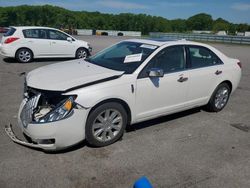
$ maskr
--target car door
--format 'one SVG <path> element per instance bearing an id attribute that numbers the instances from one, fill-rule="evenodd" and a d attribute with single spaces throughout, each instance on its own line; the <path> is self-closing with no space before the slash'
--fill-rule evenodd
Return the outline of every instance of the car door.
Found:
<path id="1" fill-rule="evenodd" d="M 136 89 L 136 102 L 137 120 L 143 120 L 148 119 L 155 116 L 159 116 L 165 114 L 177 111 L 185 107 L 186 97 L 187 92 L 188 88 L 188 79 L 189 75 L 186 69 L 186 65 L 185 50 L 184 46 L 176 45 L 178 46 L 174 46 L 168 47 L 160 51 L 157 55 L 152 58 L 148 64 L 142 71 L 139 75 L 137 80 Z M 149 77 L 148 71 L 156 69 L 164 71 L 164 77 Z"/>
<path id="2" fill-rule="evenodd" d="M 31 49 L 32 50 L 35 57 L 46 57 L 50 55 L 50 42 L 47 38 L 47 35 L 45 30 L 43 29 L 24 29 L 23 31 L 24 39 L 24 43 L 21 45 L 24 45 L 24 47 L 27 47 Z"/>
<path id="3" fill-rule="evenodd" d="M 188 57 L 190 65 L 189 76 L 189 81 L 190 85 L 188 93 L 188 98 L 189 104 L 187 105 L 193 106 L 206 104 L 209 99 L 218 82 L 218 81 L 223 74 L 223 63 L 215 53 L 213 53 L 210 49 L 200 46 L 190 45 L 188 46 L 187 47 Z"/>
<path id="4" fill-rule="evenodd" d="M 48 29 L 47 31 L 50 41 L 50 47 L 51 55 L 55 57 L 75 57 L 76 50 L 75 43 L 75 39 L 74 41 L 73 37 L 71 41 L 68 41 L 67 39 L 69 36 L 57 30 Z"/>

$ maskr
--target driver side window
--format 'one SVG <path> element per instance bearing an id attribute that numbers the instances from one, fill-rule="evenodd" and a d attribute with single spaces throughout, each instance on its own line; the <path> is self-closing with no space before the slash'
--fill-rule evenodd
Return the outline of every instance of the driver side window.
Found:
<path id="1" fill-rule="evenodd" d="M 151 59 L 149 63 L 143 71 L 141 76 L 139 77 L 147 77 L 147 71 L 153 68 L 158 68 L 163 70 L 164 74 L 175 72 L 177 72 L 185 69 L 186 63 L 185 64 L 184 50 L 184 46 L 170 46 L 172 47 L 168 47 L 162 50 L 156 55 Z"/>
<path id="2" fill-rule="evenodd" d="M 56 40 L 67 40 L 67 38 L 68 36 L 63 33 L 56 30 L 48 30 L 48 33 L 49 39 Z"/>

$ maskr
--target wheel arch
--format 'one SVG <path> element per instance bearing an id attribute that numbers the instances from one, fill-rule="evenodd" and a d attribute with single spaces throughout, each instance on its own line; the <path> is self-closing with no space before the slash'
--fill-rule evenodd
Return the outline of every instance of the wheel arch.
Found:
<path id="1" fill-rule="evenodd" d="M 229 84 L 228 85 L 230 88 L 230 92 L 232 92 L 233 86 L 231 81 L 227 80 L 223 81 L 219 84 L 219 85 L 223 83 Z"/>
<path id="2" fill-rule="evenodd" d="M 87 55 L 90 56 L 91 55 L 89 51 L 86 47 L 82 46 L 80 47 L 78 47 L 75 52 L 75 57 L 77 55 L 77 51 L 80 49 L 85 49 L 87 51 Z"/>
<path id="3" fill-rule="evenodd" d="M 15 59 L 17 56 L 17 52 L 22 49 L 27 49 L 31 51 L 33 59 L 34 57 L 34 53 L 30 48 L 26 47 L 21 47 L 17 49 L 15 53 Z"/>
<path id="4" fill-rule="evenodd" d="M 106 99 L 102 101 L 99 102 L 92 107 L 88 114 L 88 118 L 89 116 L 93 110 L 100 106 L 101 105 L 102 105 L 106 103 L 113 102 L 121 104 L 124 108 L 127 114 L 127 119 L 128 117 L 127 122 L 128 120 L 127 124 L 130 125 L 131 123 L 132 116 L 130 107 L 129 106 L 124 100 L 117 98 L 109 98 L 111 99 Z"/>

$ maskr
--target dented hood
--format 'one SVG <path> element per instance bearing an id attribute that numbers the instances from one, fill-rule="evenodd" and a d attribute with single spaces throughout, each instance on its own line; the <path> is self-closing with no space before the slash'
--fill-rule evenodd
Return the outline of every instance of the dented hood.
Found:
<path id="1" fill-rule="evenodd" d="M 68 61 L 60 63 L 57 63 L 39 68 L 32 71 L 27 75 L 26 80 L 28 86 L 34 88 L 45 90 L 60 91 L 64 91 L 83 86 L 90 83 L 96 82 L 117 76 L 123 75 L 123 72 L 113 70 L 89 63 L 86 61 L 77 59 L 77 60 Z"/>

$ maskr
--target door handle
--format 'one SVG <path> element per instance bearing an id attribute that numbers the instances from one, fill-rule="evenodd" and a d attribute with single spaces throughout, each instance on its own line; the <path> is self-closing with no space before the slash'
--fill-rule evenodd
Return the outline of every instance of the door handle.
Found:
<path id="1" fill-rule="evenodd" d="M 215 73 L 217 75 L 219 75 L 223 72 L 221 70 L 217 70 Z"/>
<path id="2" fill-rule="evenodd" d="M 177 81 L 182 83 L 183 82 L 187 81 L 189 79 L 186 77 L 180 77 Z"/>
<path id="3" fill-rule="evenodd" d="M 52 42 L 52 44 L 56 44 L 56 42 Z"/>

